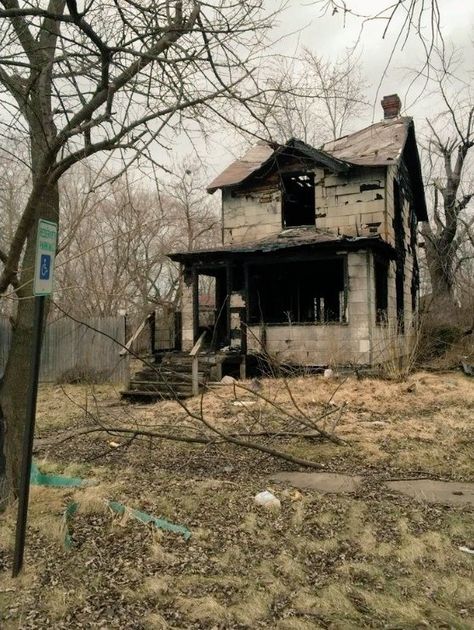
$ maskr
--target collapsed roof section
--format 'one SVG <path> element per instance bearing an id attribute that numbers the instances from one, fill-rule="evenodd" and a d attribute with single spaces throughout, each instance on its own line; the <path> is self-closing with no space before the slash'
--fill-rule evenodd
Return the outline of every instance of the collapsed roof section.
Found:
<path id="1" fill-rule="evenodd" d="M 207 189 L 211 194 L 220 188 L 225 188 L 242 184 L 251 177 L 256 178 L 260 175 L 265 176 L 276 164 L 279 157 L 303 157 L 336 173 L 349 170 L 350 165 L 344 161 L 334 157 L 322 150 L 314 148 L 302 141 L 292 138 L 286 144 L 282 145 L 260 141 L 245 153 L 243 157 L 235 161 L 230 165 L 210 183 Z"/>
<path id="2" fill-rule="evenodd" d="M 428 219 L 420 162 L 415 135 L 414 123 L 412 117 L 399 117 L 391 119 L 385 119 L 368 127 L 325 144 L 319 150 L 303 142 L 293 138 L 283 145 L 261 141 L 246 152 L 244 156 L 231 164 L 209 184 L 207 191 L 212 193 L 219 189 L 244 185 L 249 180 L 268 175 L 278 164 L 278 157 L 283 156 L 303 157 L 335 173 L 347 172 L 356 167 L 373 167 L 397 165 L 404 157 L 411 177 L 415 208 L 418 220 L 424 221 Z"/>

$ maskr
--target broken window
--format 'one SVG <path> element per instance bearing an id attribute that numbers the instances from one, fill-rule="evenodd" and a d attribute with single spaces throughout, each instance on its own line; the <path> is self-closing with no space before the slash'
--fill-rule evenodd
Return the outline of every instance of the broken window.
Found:
<path id="1" fill-rule="evenodd" d="M 314 261 L 271 264 L 249 267 L 249 319 L 251 323 L 265 322 L 270 323 L 321 323 L 346 321 L 346 302 L 344 258 Z"/>
<path id="2" fill-rule="evenodd" d="M 284 228 L 308 225 L 315 225 L 315 202 L 314 173 L 310 172 L 293 172 L 291 173 L 282 175 L 281 181 L 282 197 L 282 222 Z"/>
<path id="3" fill-rule="evenodd" d="M 388 265 L 387 261 L 383 261 L 376 258 L 374 262 L 375 276 L 375 292 L 376 314 L 376 321 L 378 324 L 387 322 L 388 310 Z"/>

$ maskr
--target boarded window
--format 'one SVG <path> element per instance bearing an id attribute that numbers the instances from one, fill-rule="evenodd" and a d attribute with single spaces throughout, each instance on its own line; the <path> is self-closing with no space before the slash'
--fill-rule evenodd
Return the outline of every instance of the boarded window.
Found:
<path id="1" fill-rule="evenodd" d="M 249 316 L 252 323 L 264 322 L 269 323 L 313 323 L 346 322 L 346 300 L 344 262 L 343 258 L 316 261 L 269 264 L 249 267 Z"/>
<path id="2" fill-rule="evenodd" d="M 282 219 L 283 227 L 287 228 L 308 225 L 315 225 L 315 204 L 314 173 L 310 172 L 293 172 L 288 174 L 282 175 L 281 181 L 282 195 Z"/>

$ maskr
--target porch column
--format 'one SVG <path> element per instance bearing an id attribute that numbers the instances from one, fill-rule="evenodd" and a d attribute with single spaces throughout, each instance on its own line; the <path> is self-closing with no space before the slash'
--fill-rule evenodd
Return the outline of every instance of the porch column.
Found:
<path id="1" fill-rule="evenodd" d="M 232 268 L 229 262 L 226 265 L 226 318 L 227 340 L 227 344 L 230 345 L 231 341 L 230 335 L 231 327 L 231 305 L 232 283 Z"/>
<path id="2" fill-rule="evenodd" d="M 185 352 L 189 352 L 192 348 L 194 344 L 194 290 L 194 280 L 192 268 L 184 268 L 183 272 L 181 304 L 182 332 L 182 350 Z"/>

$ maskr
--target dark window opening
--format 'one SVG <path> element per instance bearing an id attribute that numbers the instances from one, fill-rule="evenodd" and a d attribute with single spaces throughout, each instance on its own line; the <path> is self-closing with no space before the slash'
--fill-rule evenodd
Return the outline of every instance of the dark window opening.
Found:
<path id="1" fill-rule="evenodd" d="M 310 172 L 292 172 L 294 173 L 282 175 L 281 181 L 282 195 L 282 222 L 284 227 L 292 227 L 308 225 L 315 225 L 315 202 L 314 173 Z"/>
<path id="2" fill-rule="evenodd" d="M 233 268 L 232 279 L 232 291 L 240 292 L 244 290 L 245 281 L 244 278 L 244 270 L 242 266 L 236 266 Z"/>
<path id="3" fill-rule="evenodd" d="M 249 323 L 313 323 L 346 322 L 346 299 L 344 262 L 342 258 L 307 262 L 282 263 L 259 266 L 250 266 L 249 271 Z"/>
<path id="4" fill-rule="evenodd" d="M 375 291 L 376 313 L 376 322 L 380 324 L 387 322 L 388 310 L 388 263 L 385 261 L 381 261 L 376 259 L 374 264 L 375 272 Z"/>

